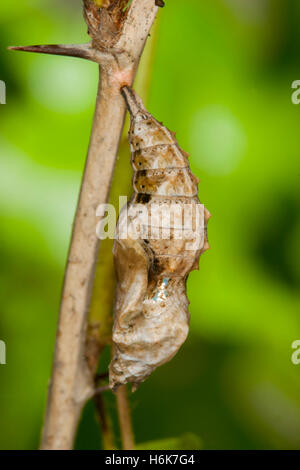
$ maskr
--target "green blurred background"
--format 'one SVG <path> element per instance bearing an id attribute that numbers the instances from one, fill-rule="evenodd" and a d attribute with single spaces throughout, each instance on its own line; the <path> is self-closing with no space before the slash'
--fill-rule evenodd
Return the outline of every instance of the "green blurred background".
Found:
<path id="1" fill-rule="evenodd" d="M 131 398 L 136 439 L 141 442 L 192 433 L 200 437 L 204 449 L 300 449 L 300 367 L 291 363 L 292 342 L 300 338 L 299 306 L 300 256 L 300 158 L 300 107 L 291 103 L 292 82 L 300 78 L 300 4 L 298 0 L 166 0 L 166 7 L 161 10 L 155 57 L 151 74 L 149 110 L 177 134 L 180 145 L 191 154 L 191 168 L 201 179 L 199 197 L 213 215 L 209 225 L 210 250 L 201 259 L 199 272 L 192 272 L 188 283 L 191 317 L 191 333 L 186 343 L 172 362 L 158 369 Z M 97 65 L 75 59 L 7 52 L 7 45 L 87 42 L 86 27 L 81 16 L 81 2 L 76 0 L 5 0 L 0 7 L 0 78 L 7 84 L 7 105 L 0 105 L 0 338 L 7 344 L 7 365 L 0 365 L 0 449 L 34 449 L 38 447 L 50 373 L 61 287 L 72 222 L 89 138 L 97 85 Z M 85 409 L 76 444 L 78 449 L 102 448 L 92 402 Z"/>

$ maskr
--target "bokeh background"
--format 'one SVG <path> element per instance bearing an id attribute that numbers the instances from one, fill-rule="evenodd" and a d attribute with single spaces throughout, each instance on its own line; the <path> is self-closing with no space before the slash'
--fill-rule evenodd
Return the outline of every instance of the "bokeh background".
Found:
<path id="1" fill-rule="evenodd" d="M 213 215 L 209 225 L 210 250 L 201 259 L 199 272 L 192 272 L 188 283 L 191 317 L 191 333 L 186 343 L 173 361 L 157 370 L 131 398 L 135 435 L 139 443 L 194 433 L 204 449 L 300 449 L 300 367 L 291 363 L 292 342 L 300 338 L 299 306 L 300 258 L 300 142 L 299 138 L 300 106 L 291 104 L 292 82 L 300 78 L 300 3 L 296 0 L 168 0 L 161 11 L 150 83 L 149 110 L 175 132 L 181 146 L 190 153 L 192 170 L 202 180 L 199 189 L 200 198 Z M 73 0 L 20 0 L 0 2 L 0 78 L 7 84 L 7 105 L 0 105 L 0 338 L 7 344 L 7 365 L 0 365 L 0 449 L 34 449 L 38 447 L 50 373 L 62 280 L 74 212 L 89 138 L 97 84 L 97 66 L 81 60 L 8 52 L 7 45 L 87 42 L 86 28 L 81 15 L 81 2 Z M 100 449 L 102 444 L 92 402 L 85 409 L 76 444 L 78 449 Z"/>

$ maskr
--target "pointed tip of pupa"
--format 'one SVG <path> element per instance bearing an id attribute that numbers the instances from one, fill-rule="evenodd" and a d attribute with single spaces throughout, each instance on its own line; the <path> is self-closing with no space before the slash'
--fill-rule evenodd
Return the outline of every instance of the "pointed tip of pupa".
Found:
<path id="1" fill-rule="evenodd" d="M 209 220 L 212 216 L 210 212 L 209 213 L 208 209 L 204 208 L 204 215 L 205 223 L 207 224 Z"/>
<path id="2" fill-rule="evenodd" d="M 125 86 L 121 88 L 121 92 L 126 102 L 127 107 L 129 111 L 132 116 L 136 116 L 139 112 L 145 112 L 146 110 L 144 104 L 142 100 L 132 88 L 128 86 Z"/>

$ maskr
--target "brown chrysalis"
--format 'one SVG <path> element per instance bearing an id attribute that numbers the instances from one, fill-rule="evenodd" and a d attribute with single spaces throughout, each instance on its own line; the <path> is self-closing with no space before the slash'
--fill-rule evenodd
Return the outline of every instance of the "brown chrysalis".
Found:
<path id="1" fill-rule="evenodd" d="M 187 155 L 178 145 L 174 134 L 155 119 L 145 108 L 141 100 L 131 88 L 123 87 L 122 92 L 127 104 L 131 118 L 129 137 L 132 155 L 131 161 L 134 172 L 133 181 L 134 194 L 129 204 L 122 209 L 118 222 L 113 252 L 117 276 L 117 286 L 113 333 L 113 356 L 110 366 L 110 387 L 115 390 L 120 384 L 132 383 L 134 389 L 151 374 L 155 368 L 171 359 L 177 352 L 187 337 L 189 326 L 188 300 L 186 294 L 186 281 L 190 270 L 198 269 L 199 257 L 209 246 L 206 233 L 206 226 L 210 215 L 198 199 L 198 180 L 192 173 L 189 167 Z"/>

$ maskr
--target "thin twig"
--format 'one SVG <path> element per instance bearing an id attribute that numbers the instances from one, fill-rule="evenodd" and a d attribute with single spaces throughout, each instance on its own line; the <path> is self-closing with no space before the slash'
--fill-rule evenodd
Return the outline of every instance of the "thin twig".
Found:
<path id="1" fill-rule="evenodd" d="M 95 406 L 97 411 L 98 418 L 100 426 L 103 443 L 103 450 L 111 450 L 116 449 L 112 427 L 109 416 L 106 410 L 103 397 L 100 392 L 95 394 L 94 399 Z"/>
<path id="2" fill-rule="evenodd" d="M 98 387 L 94 390 L 95 395 L 103 393 L 105 391 L 111 391 L 110 387 L 107 383 L 107 385 L 105 385 Z"/>
<path id="3" fill-rule="evenodd" d="M 132 426 L 129 403 L 128 401 L 127 390 L 126 385 L 119 387 L 116 393 L 117 401 L 117 405 L 120 425 L 121 435 L 122 440 L 123 450 L 134 450 L 135 448 L 134 436 Z"/>

